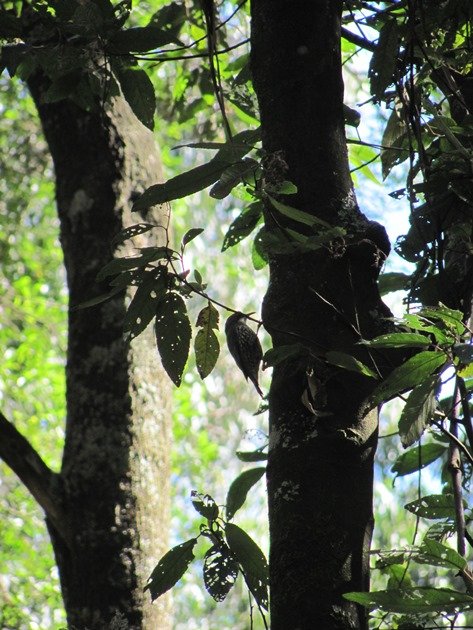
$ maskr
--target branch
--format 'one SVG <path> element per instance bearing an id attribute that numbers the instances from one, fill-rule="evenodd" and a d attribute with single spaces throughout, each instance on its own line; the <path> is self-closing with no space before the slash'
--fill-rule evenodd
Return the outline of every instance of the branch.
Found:
<path id="1" fill-rule="evenodd" d="M 56 496 L 54 496 L 53 486 L 59 476 L 49 468 L 29 442 L 0 411 L 0 457 L 19 478 L 37 502 L 63 539 L 67 542 L 68 538 L 65 516 Z"/>
<path id="2" fill-rule="evenodd" d="M 365 38 L 350 31 L 346 28 L 342 26 L 341 31 L 342 37 L 348 41 L 364 49 L 368 50 L 372 52 L 376 49 L 376 44 Z"/>

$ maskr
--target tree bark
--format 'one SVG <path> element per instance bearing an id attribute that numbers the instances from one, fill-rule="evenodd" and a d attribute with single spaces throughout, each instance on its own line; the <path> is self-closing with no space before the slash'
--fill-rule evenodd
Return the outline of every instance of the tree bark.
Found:
<path id="1" fill-rule="evenodd" d="M 373 461 L 377 440 L 377 412 L 367 412 L 365 401 L 375 383 L 374 379 L 330 366 L 322 358 L 327 350 L 340 350 L 375 366 L 356 342 L 387 331 L 383 319 L 389 312 L 380 300 L 376 279 L 390 248 L 384 227 L 366 219 L 357 206 L 349 171 L 344 126 L 340 44 L 341 2 L 290 2 L 286 0 L 252 0 L 252 76 L 260 107 L 263 143 L 266 154 L 266 180 L 288 179 L 297 185 L 298 193 L 283 201 L 346 230 L 347 236 L 311 254 L 270 256 L 270 283 L 263 305 L 263 320 L 275 347 L 300 341 L 311 350 L 311 359 L 287 361 L 274 367 L 270 397 L 270 445 L 267 478 L 270 528 L 270 582 L 272 630 L 297 630 L 367 628 L 366 610 L 342 598 L 343 593 L 369 589 L 368 555 L 373 525 L 372 505 Z M 278 232 L 282 223 L 268 206 L 266 213 L 266 229 Z"/>
<path id="2" fill-rule="evenodd" d="M 41 76 L 36 75 L 28 81 L 54 162 L 60 234 L 69 290 L 69 323 L 66 380 L 67 411 L 66 438 L 61 472 L 55 481 L 54 496 L 66 519 L 67 540 L 50 518 L 48 524 L 58 565 L 69 627 L 79 630 L 108 628 L 111 622 L 126 621 L 128 629 L 170 628 L 169 603 L 165 598 L 152 606 L 143 588 L 152 569 L 166 548 L 169 519 L 170 382 L 158 361 L 153 334 L 150 328 L 130 344 L 124 341 L 122 325 L 128 297 L 124 292 L 95 307 L 75 310 L 80 303 L 107 291 L 106 283 L 99 287 L 95 275 L 113 256 L 111 240 L 121 229 L 142 219 L 130 214 L 132 198 L 161 177 L 159 158 L 152 133 L 138 122 L 124 99 L 118 96 L 105 111 L 86 112 L 68 100 L 46 105 L 41 98 L 45 85 Z M 162 224 L 164 209 L 158 209 L 145 218 Z M 139 237 L 139 246 L 157 244 L 146 237 Z"/>

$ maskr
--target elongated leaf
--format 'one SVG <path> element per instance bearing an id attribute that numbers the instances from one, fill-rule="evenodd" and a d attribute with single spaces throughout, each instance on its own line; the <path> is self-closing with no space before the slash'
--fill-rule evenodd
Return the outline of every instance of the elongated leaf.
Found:
<path id="1" fill-rule="evenodd" d="M 156 313 L 156 335 L 157 345 L 163 366 L 169 376 L 176 386 L 180 385 L 183 371 L 188 357 L 191 337 L 192 333 L 184 300 L 180 295 L 172 292 L 168 294 L 158 302 Z"/>
<path id="2" fill-rule="evenodd" d="M 119 72 L 119 79 L 123 94 L 136 116 L 145 126 L 151 130 L 154 128 L 154 116 L 156 108 L 156 98 L 153 85 L 148 75 L 144 70 L 137 68 L 128 68 Z"/>
<path id="3" fill-rule="evenodd" d="M 219 509 L 213 498 L 207 494 L 203 495 L 195 491 L 191 491 L 191 499 L 194 507 L 197 512 L 205 518 L 212 521 L 217 519 L 219 514 Z"/>
<path id="4" fill-rule="evenodd" d="M 440 495 L 428 495 L 409 503 L 404 506 L 407 510 L 420 517 L 432 519 L 436 519 L 455 518 L 455 506 L 453 494 L 442 494 Z"/>
<path id="5" fill-rule="evenodd" d="M 146 273 L 143 281 L 137 289 L 135 294 L 128 308 L 123 324 L 124 332 L 130 332 L 130 339 L 133 339 L 143 332 L 148 325 L 155 316 L 158 301 L 163 298 L 167 290 L 167 270 L 163 267 Z"/>
<path id="6" fill-rule="evenodd" d="M 419 550 L 419 553 L 413 556 L 413 559 L 418 563 L 444 567 L 457 570 L 463 570 L 467 565 L 466 559 L 450 547 L 430 538 L 425 538 Z"/>
<path id="7" fill-rule="evenodd" d="M 248 452 L 244 451 L 236 451 L 236 455 L 239 460 L 244 462 L 248 462 L 267 461 L 268 457 L 267 453 L 263 452 L 261 448 L 257 450 Z"/>
<path id="8" fill-rule="evenodd" d="M 369 593 L 355 592 L 343 594 L 344 598 L 370 608 L 380 608 L 384 611 L 394 612 L 404 614 L 419 614 L 431 612 L 452 611 L 460 607 L 464 610 L 473 606 L 473 597 L 460 592 L 445 588 L 414 587 L 409 589 L 394 589 Z"/>
<path id="9" fill-rule="evenodd" d="M 293 207 L 280 202 L 269 195 L 268 196 L 272 205 L 283 215 L 295 221 L 311 227 L 318 225 L 322 226 L 326 228 L 331 228 L 330 224 L 317 217 Z"/>
<path id="10" fill-rule="evenodd" d="M 378 380 L 378 376 L 374 371 L 351 355 L 338 351 L 328 351 L 325 356 L 328 362 L 339 367 L 365 375 Z"/>
<path id="11" fill-rule="evenodd" d="M 148 584 L 145 586 L 145 590 L 149 590 L 153 601 L 175 585 L 183 575 L 194 558 L 193 550 L 198 538 L 193 538 L 173 548 L 163 556 L 151 574 Z"/>
<path id="12" fill-rule="evenodd" d="M 190 228 L 184 235 L 182 239 L 182 248 L 184 248 L 187 244 L 193 240 L 198 236 L 204 231 L 204 228 Z"/>
<path id="13" fill-rule="evenodd" d="M 80 304 L 72 308 L 72 310 L 77 310 L 94 306 L 108 300 L 115 295 L 124 290 L 124 287 L 118 286 L 113 289 L 106 294 L 102 294 L 91 299 L 80 303 Z"/>
<path id="14" fill-rule="evenodd" d="M 409 474 L 425 467 L 440 457 L 446 451 L 447 447 L 441 444 L 431 443 L 419 447 L 415 447 L 405 452 L 400 456 L 398 458 L 391 469 L 392 472 L 397 473 L 397 476 L 403 476 Z"/>
<path id="15" fill-rule="evenodd" d="M 385 127 L 381 142 L 382 146 L 381 155 L 382 173 L 383 179 L 386 179 L 393 166 L 406 160 L 409 156 L 409 149 L 407 145 L 405 147 L 405 141 L 407 137 L 407 126 L 405 121 L 401 118 L 398 109 L 393 109 Z"/>
<path id="16" fill-rule="evenodd" d="M 219 313 L 210 302 L 199 314 L 197 319 L 196 326 L 200 328 L 195 338 L 194 347 L 196 359 L 196 363 L 199 374 L 202 379 L 209 375 L 215 366 L 220 352 L 220 348 L 218 339 L 213 329 L 218 329 Z"/>
<path id="17" fill-rule="evenodd" d="M 249 491 L 261 478 L 264 474 L 266 470 L 264 467 L 258 467 L 246 471 L 240 474 L 232 483 L 227 494 L 226 505 L 226 512 L 227 520 L 231 520 L 240 507 L 244 504 Z"/>
<path id="18" fill-rule="evenodd" d="M 226 168 L 222 173 L 219 179 L 214 185 L 210 191 L 210 196 L 217 199 L 223 199 L 231 193 L 232 189 L 243 181 L 253 173 L 255 172 L 259 165 L 256 160 L 249 158 L 243 158 L 243 159 Z"/>
<path id="19" fill-rule="evenodd" d="M 454 330 L 454 332 L 461 335 L 465 332 L 465 326 L 462 321 L 463 315 L 460 311 L 448 308 L 442 305 L 436 308 L 423 308 L 420 313 L 424 317 L 431 319 L 443 321 L 449 327 Z"/>
<path id="20" fill-rule="evenodd" d="M 103 267 L 97 274 L 97 281 L 99 282 L 103 280 L 107 277 L 116 275 L 122 272 L 147 266 L 146 265 L 150 262 L 165 258 L 167 253 L 172 252 L 165 247 L 157 247 L 153 248 L 148 248 L 141 250 L 140 256 L 115 258 Z"/>
<path id="21" fill-rule="evenodd" d="M 206 589 L 216 602 L 223 601 L 235 583 L 239 570 L 238 563 L 233 557 L 228 546 L 221 542 L 218 546 L 214 545 L 207 550 L 204 560 L 203 576 Z"/>
<path id="22" fill-rule="evenodd" d="M 253 576 L 265 584 L 268 582 L 268 567 L 266 559 L 260 548 L 246 532 L 236 525 L 232 523 L 226 523 L 225 528 L 225 533 L 228 544 L 231 550 L 241 565 L 245 573 Z"/>
<path id="23" fill-rule="evenodd" d="M 238 243 L 250 234 L 254 229 L 262 217 L 263 206 L 261 202 L 255 202 L 243 210 L 243 211 L 231 224 L 224 238 L 222 246 L 222 252 Z"/>
<path id="24" fill-rule="evenodd" d="M 289 344 L 270 349 L 264 354 L 263 361 L 264 368 L 271 366 L 271 368 L 290 358 L 301 357 L 308 356 L 309 352 L 307 348 L 299 342 L 294 344 Z"/>
<path id="25" fill-rule="evenodd" d="M 433 416 L 437 405 L 436 396 L 436 390 L 438 382 L 438 376 L 434 375 L 413 389 L 409 396 L 403 409 L 401 415 L 399 422 L 399 433 L 403 447 L 407 447 L 415 443 L 420 438 Z"/>
<path id="26" fill-rule="evenodd" d="M 425 335 L 414 333 L 391 333 L 379 336 L 371 340 L 363 340 L 363 344 L 371 347 L 380 348 L 423 347 L 431 345 L 431 340 Z"/>
<path id="27" fill-rule="evenodd" d="M 399 367 L 395 368 L 387 378 L 376 387 L 371 396 L 370 401 L 373 406 L 386 401 L 398 394 L 421 383 L 440 367 L 446 363 L 447 358 L 442 352 L 432 351 L 423 351 L 412 357 Z"/>
<path id="28" fill-rule="evenodd" d="M 453 348 L 454 355 L 459 359 L 461 363 L 466 364 L 471 364 L 473 361 L 473 346 L 470 344 L 464 343 L 455 344 Z"/>
<path id="29" fill-rule="evenodd" d="M 156 227 L 154 224 L 146 223 L 139 223 L 126 228 L 119 233 L 111 240 L 111 246 L 114 247 L 123 242 L 133 237 L 147 232 Z"/>
<path id="30" fill-rule="evenodd" d="M 396 58 L 398 51 L 398 29 L 395 17 L 385 23 L 381 29 L 376 48 L 372 56 L 368 74 L 370 81 L 371 93 L 378 99 L 382 97 L 386 88 L 393 82 L 396 65 Z"/>
<path id="31" fill-rule="evenodd" d="M 176 42 L 176 39 L 171 32 L 152 26 L 135 27 L 120 31 L 113 35 L 109 42 L 109 44 L 113 52 L 122 54 L 130 52 L 140 53 L 150 51 Z"/>

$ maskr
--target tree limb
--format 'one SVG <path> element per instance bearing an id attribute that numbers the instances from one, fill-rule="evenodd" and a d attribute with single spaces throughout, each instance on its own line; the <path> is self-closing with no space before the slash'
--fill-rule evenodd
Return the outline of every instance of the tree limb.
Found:
<path id="1" fill-rule="evenodd" d="M 342 37 L 348 41 L 364 49 L 368 50 L 372 52 L 376 49 L 376 44 L 365 38 L 350 31 L 346 28 L 342 26 L 341 31 Z"/>
<path id="2" fill-rule="evenodd" d="M 59 476 L 49 468 L 29 442 L 0 411 L 0 457 L 19 478 L 37 502 L 57 531 L 67 543 L 68 538 L 66 521 L 64 513 L 54 492 L 53 488 Z"/>

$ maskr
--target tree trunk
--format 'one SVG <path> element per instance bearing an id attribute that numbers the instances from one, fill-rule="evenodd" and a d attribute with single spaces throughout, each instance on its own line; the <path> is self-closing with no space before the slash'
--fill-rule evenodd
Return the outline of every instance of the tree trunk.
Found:
<path id="1" fill-rule="evenodd" d="M 107 284 L 97 285 L 96 274 L 112 257 L 111 239 L 123 228 L 143 218 L 130 215 L 132 197 L 160 179 L 160 162 L 152 134 L 135 118 L 126 102 L 119 96 L 106 111 L 86 112 L 69 101 L 47 104 L 42 103 L 43 80 L 37 74 L 29 82 L 55 166 L 57 203 L 69 294 L 69 324 L 67 362 L 67 413 L 66 438 L 61 472 L 55 480 L 54 494 L 63 514 L 61 522 L 47 520 L 58 565 L 69 627 L 79 630 L 108 628 L 126 621 L 128 628 L 170 628 L 169 605 L 165 598 L 152 606 L 143 588 L 152 569 L 167 546 L 169 515 L 170 383 L 158 361 L 151 329 L 129 344 L 124 341 L 122 325 L 128 298 L 124 292 L 95 307 L 75 310 L 76 305 L 108 290 Z M 146 217 L 159 223 L 163 213 L 161 209 Z M 139 236 L 140 246 L 156 244 L 149 239 Z"/>
<path id="2" fill-rule="evenodd" d="M 387 330 L 382 318 L 389 313 L 380 300 L 376 280 L 390 247 L 384 228 L 366 218 L 358 209 L 349 172 L 344 128 L 340 44 L 341 2 L 288 2 L 284 0 L 252 0 L 252 73 L 261 113 L 263 147 L 266 152 L 266 181 L 291 180 L 298 188 L 297 194 L 283 201 L 348 231 L 346 236 L 311 254 L 273 255 L 270 261 L 270 282 L 263 306 L 263 320 L 275 347 L 300 341 L 311 350 L 311 357 L 284 362 L 275 367 L 270 394 L 270 445 L 267 477 L 270 527 L 270 582 L 272 630 L 297 630 L 367 628 L 365 610 L 343 599 L 343 593 L 369 589 L 368 554 L 373 525 L 372 506 L 373 460 L 377 439 L 377 412 L 366 413 L 364 402 L 376 381 L 364 376 L 328 365 L 322 358 L 327 350 L 340 350 L 373 365 L 357 344 L 361 337 L 370 338 Z M 266 208 L 266 227 L 276 233 L 281 228 L 281 217 L 274 221 L 273 209 Z"/>

